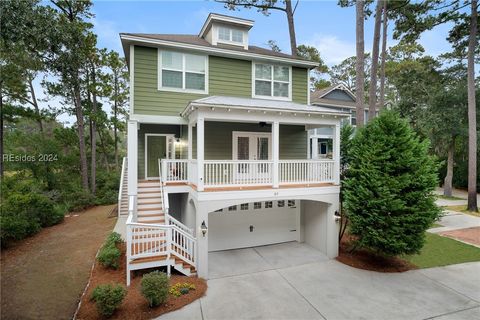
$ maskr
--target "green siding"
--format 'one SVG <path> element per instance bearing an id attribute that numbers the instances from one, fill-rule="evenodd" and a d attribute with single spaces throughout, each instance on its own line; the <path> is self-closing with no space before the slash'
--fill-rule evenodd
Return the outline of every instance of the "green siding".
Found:
<path id="1" fill-rule="evenodd" d="M 308 70 L 303 68 L 292 67 L 292 101 L 297 103 L 308 104 Z"/>
<path id="2" fill-rule="evenodd" d="M 180 134 L 180 126 L 174 125 L 161 125 L 145 124 L 141 124 L 138 133 L 138 175 L 139 179 L 145 179 L 145 134 L 149 133 L 168 134 L 173 134 L 178 138 Z"/>
<path id="3" fill-rule="evenodd" d="M 212 95 L 228 96 L 251 97 L 252 86 L 251 83 L 252 72 L 251 61 L 240 60 L 220 57 L 210 56 L 209 59 L 209 94 Z"/>
<path id="4" fill-rule="evenodd" d="M 158 90 L 158 52 L 156 48 L 152 48 L 135 46 L 134 59 L 134 113 L 139 114 L 160 115 L 179 116 L 180 112 L 185 108 L 189 101 L 204 97 L 207 95 L 162 91 Z"/>
<path id="5" fill-rule="evenodd" d="M 307 131 L 305 130 L 305 126 L 297 125 L 280 125 L 280 134 L 279 138 L 280 146 L 279 154 L 280 160 L 303 159 L 307 159 Z"/>
<path id="6" fill-rule="evenodd" d="M 139 114 L 158 115 L 179 116 L 180 112 L 184 110 L 189 101 L 204 97 L 207 95 L 198 94 L 163 91 L 158 90 L 158 50 L 154 48 L 135 46 L 134 51 L 134 113 Z M 248 97 L 252 97 L 252 72 L 251 61 L 242 60 L 213 56 L 209 56 L 209 77 L 208 81 L 209 91 L 209 95 L 215 95 Z M 304 68 L 292 67 L 292 101 L 299 103 L 307 103 L 308 70 Z"/>

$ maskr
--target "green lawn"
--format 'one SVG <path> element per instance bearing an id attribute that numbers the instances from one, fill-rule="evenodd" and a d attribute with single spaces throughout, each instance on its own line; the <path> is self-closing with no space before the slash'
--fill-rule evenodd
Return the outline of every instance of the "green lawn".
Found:
<path id="1" fill-rule="evenodd" d="M 480 248 L 475 247 L 449 238 L 440 236 L 435 234 L 427 233 L 426 236 L 426 242 L 420 254 L 402 257 L 405 259 L 416 265 L 420 268 L 426 268 L 476 261 L 480 261 Z"/>
<path id="2" fill-rule="evenodd" d="M 433 223 L 431 227 L 431 228 L 435 228 L 442 227 L 444 226 L 438 223 Z"/>

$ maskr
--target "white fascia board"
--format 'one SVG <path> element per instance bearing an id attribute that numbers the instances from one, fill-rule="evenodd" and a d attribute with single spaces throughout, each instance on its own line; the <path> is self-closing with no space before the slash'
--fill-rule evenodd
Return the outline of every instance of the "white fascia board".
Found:
<path id="1" fill-rule="evenodd" d="M 300 125 L 321 126 L 332 126 L 340 123 L 341 117 L 334 115 L 311 114 L 309 117 L 307 113 L 302 113 L 270 112 L 265 112 L 257 110 L 252 110 L 248 113 L 248 109 L 241 109 L 229 108 L 225 109 L 221 108 L 213 108 L 214 110 L 210 108 L 203 108 L 195 109 L 193 114 L 188 115 L 189 121 L 190 123 L 194 123 L 196 118 L 199 117 L 203 118 L 207 121 L 246 122 L 251 122 L 255 123 L 262 122 L 266 122 L 270 123 L 276 121 L 282 124 Z"/>
<path id="2" fill-rule="evenodd" d="M 254 59 L 286 63 L 294 66 L 307 67 L 316 67 L 319 65 L 317 62 L 281 57 L 260 54 L 249 52 L 244 52 L 215 47 L 207 47 L 198 45 L 168 41 L 128 35 L 121 35 L 121 40 L 136 42 L 139 44 L 148 44 L 157 46 L 161 46 L 184 49 L 199 51 L 206 53 L 214 53 L 221 56 L 230 57 L 248 60 L 252 60 Z"/>
<path id="3" fill-rule="evenodd" d="M 139 122 L 139 123 L 154 124 L 170 124 L 185 125 L 187 124 L 187 120 L 182 117 L 178 116 L 168 116 L 148 115 L 134 114 L 130 116 L 130 120 L 135 120 Z"/>
<path id="4" fill-rule="evenodd" d="M 181 113 L 182 116 L 189 116 L 189 112 L 190 113 L 195 110 L 200 109 L 204 111 L 210 111 L 212 112 L 219 109 L 225 109 L 229 113 L 235 110 L 240 110 L 245 111 L 249 113 L 261 115 L 264 119 L 266 115 L 270 116 L 277 115 L 283 116 L 292 115 L 295 117 L 297 115 L 301 115 L 305 116 L 309 118 L 313 116 L 332 117 L 337 118 L 350 117 L 349 113 L 330 111 L 303 110 L 283 109 L 276 109 L 256 107 L 239 106 L 229 105 L 221 105 L 205 104 L 194 102 L 190 102 L 187 106 Z"/>
<path id="5" fill-rule="evenodd" d="M 240 18 L 233 17 L 214 14 L 215 13 L 210 13 L 201 30 L 199 34 L 199 37 L 203 37 L 207 31 L 208 27 L 212 22 L 212 20 L 214 20 L 235 24 L 242 25 L 250 29 L 254 24 L 254 21 Z"/>

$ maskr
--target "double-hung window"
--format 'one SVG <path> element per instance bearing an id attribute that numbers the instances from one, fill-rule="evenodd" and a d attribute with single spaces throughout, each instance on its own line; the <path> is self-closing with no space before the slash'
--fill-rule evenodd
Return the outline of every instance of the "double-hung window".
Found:
<path id="1" fill-rule="evenodd" d="M 276 99 L 291 100 L 291 68 L 286 66 L 281 66 L 257 63 L 254 63 L 254 97 L 268 97 Z"/>
<path id="2" fill-rule="evenodd" d="M 160 51 L 159 56 L 159 90 L 180 91 L 202 93 L 207 93 L 206 77 L 207 63 L 207 56 L 167 51 Z"/>

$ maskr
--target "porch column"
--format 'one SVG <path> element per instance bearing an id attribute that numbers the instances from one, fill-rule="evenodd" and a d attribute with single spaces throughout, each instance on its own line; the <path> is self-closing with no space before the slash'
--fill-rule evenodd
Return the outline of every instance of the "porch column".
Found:
<path id="1" fill-rule="evenodd" d="M 127 132 L 128 136 L 127 140 L 127 144 L 128 152 L 127 150 L 128 164 L 128 196 L 137 195 L 138 168 L 138 122 L 129 119 Z"/>
<path id="2" fill-rule="evenodd" d="M 191 170 L 193 170 L 192 165 L 191 167 L 192 153 L 193 144 L 192 146 L 193 140 L 193 134 L 192 129 L 193 131 L 193 125 L 189 123 L 188 126 L 188 130 L 187 149 L 187 181 L 190 183 L 192 179 Z"/>
<path id="3" fill-rule="evenodd" d="M 197 133 L 197 175 L 198 179 L 197 186 L 197 191 L 203 191 L 204 189 L 204 118 L 198 118 L 196 127 Z"/>
<path id="4" fill-rule="evenodd" d="M 340 123 L 337 123 L 333 128 L 334 133 L 333 146 L 334 171 L 334 183 L 337 185 L 341 184 L 340 183 Z"/>
<path id="5" fill-rule="evenodd" d="M 272 125 L 272 137 L 273 143 L 272 147 L 273 159 L 273 188 L 279 188 L 279 123 L 278 121 L 274 121 Z"/>
<path id="6" fill-rule="evenodd" d="M 311 159 L 318 159 L 318 138 L 314 137 L 316 138 L 311 138 L 312 142 L 312 148 L 311 155 Z"/>

